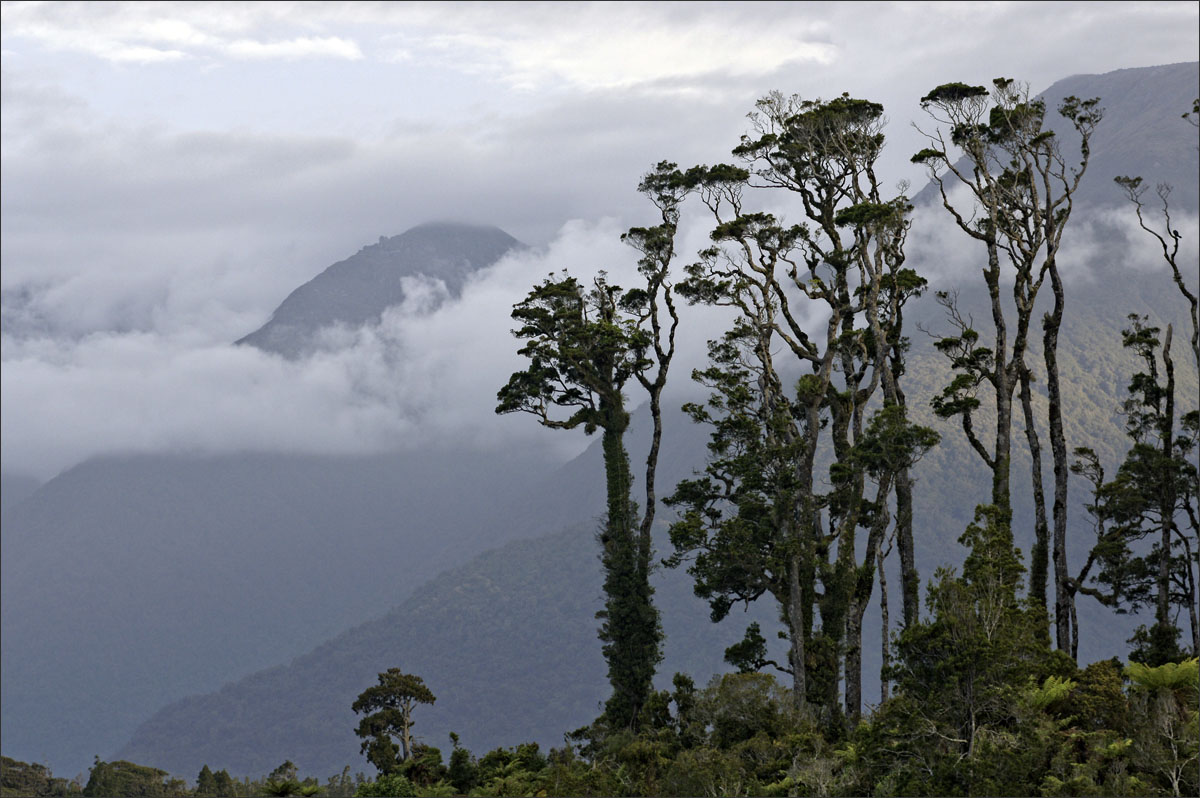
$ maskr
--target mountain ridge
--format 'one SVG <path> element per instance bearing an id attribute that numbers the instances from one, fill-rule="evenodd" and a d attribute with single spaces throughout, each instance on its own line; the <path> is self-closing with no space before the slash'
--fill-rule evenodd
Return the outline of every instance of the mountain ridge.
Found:
<path id="1" fill-rule="evenodd" d="M 526 246 L 497 227 L 444 221 L 423 223 L 393 237 L 380 236 L 375 244 L 366 245 L 353 255 L 335 263 L 289 293 L 264 325 L 234 342 L 295 359 L 320 347 L 318 336 L 322 329 L 339 325 L 354 328 L 378 322 L 386 309 L 404 302 L 420 279 L 440 282 L 450 297 L 458 297 L 469 275 L 491 265 L 510 252 Z"/>

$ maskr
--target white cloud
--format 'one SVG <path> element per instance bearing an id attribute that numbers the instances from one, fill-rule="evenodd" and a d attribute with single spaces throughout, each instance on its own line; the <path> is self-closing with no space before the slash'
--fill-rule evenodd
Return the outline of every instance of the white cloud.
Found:
<path id="1" fill-rule="evenodd" d="M 744 14 L 729 7 L 688 4 L 678 8 L 641 4 L 525 4 L 495 8 L 488 4 L 333 4 L 242 3 L 232 10 L 224 4 L 185 3 L 109 4 L 100 8 L 62 4 L 6 4 L 6 37 L 26 37 L 52 50 L 80 52 L 115 62 L 141 62 L 185 58 L 314 58 L 363 59 L 360 43 L 343 35 L 286 35 L 301 27 L 323 32 L 350 24 L 373 31 L 380 60 L 432 62 L 449 69 L 485 75 L 517 88 L 531 90 L 555 84 L 587 90 L 617 88 L 711 75 L 734 76 L 765 75 L 789 63 L 828 64 L 838 56 L 838 48 L 826 39 L 828 24 L 785 12 L 786 21 L 763 15 Z"/>
<path id="2" fill-rule="evenodd" d="M 70 3 L 5 3 L 5 38 L 29 38 L 51 50 L 83 53 L 117 63 L 150 63 L 188 58 L 229 56 L 233 58 L 280 59 L 315 58 L 361 59 L 363 55 L 355 41 L 341 36 L 300 36 L 282 39 L 277 32 L 306 25 L 294 16 L 299 10 L 291 4 L 145 3 L 74 4 Z"/>
<path id="3" fill-rule="evenodd" d="M 406 38 L 405 54 L 420 53 L 428 60 L 491 76 L 520 89 L 532 91 L 558 82 L 584 90 L 623 88 L 714 75 L 745 77 L 769 74 L 788 64 L 803 62 L 829 64 L 838 54 L 837 48 L 828 42 L 807 40 L 808 25 L 730 24 L 714 15 L 698 14 L 692 19 L 673 19 L 661 8 L 631 5 L 619 10 L 606 6 L 573 6 L 569 15 L 552 13 L 543 19 L 528 18 L 525 25 L 496 27 L 494 18 L 468 19 L 462 30 Z"/>
<path id="4" fill-rule="evenodd" d="M 224 46 L 225 51 L 236 57 L 267 59 L 271 58 L 282 58 L 291 59 L 309 57 L 331 57 L 358 60 L 364 57 L 356 42 L 340 37 L 305 37 L 279 41 L 263 42 L 247 39 L 242 39 L 231 42 Z"/>
<path id="5" fill-rule="evenodd" d="M 533 419 L 497 419 L 493 412 L 496 391 L 520 364 L 511 334 L 510 308 L 543 276 L 568 264 L 583 279 L 601 269 L 633 272 L 633 253 L 620 243 L 617 225 L 611 219 L 597 224 L 570 223 L 549 247 L 505 259 L 467 284 L 461 299 L 431 308 L 446 289 L 436 281 L 410 281 L 410 301 L 388 313 L 380 326 L 341 333 L 351 345 L 292 362 L 253 349 L 215 342 L 201 330 L 98 332 L 75 338 L 4 335 L 0 385 L 4 467 L 48 476 L 88 457 L 105 453 L 173 450 L 204 452 L 252 450 L 334 453 L 370 452 L 456 440 L 491 446 L 518 437 L 574 453 L 583 444 L 579 435 L 542 436 Z"/>

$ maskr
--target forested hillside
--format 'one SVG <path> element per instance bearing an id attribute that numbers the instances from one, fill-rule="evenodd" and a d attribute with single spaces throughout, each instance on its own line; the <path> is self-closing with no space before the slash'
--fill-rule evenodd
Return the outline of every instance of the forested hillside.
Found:
<path id="1" fill-rule="evenodd" d="M 597 526 L 490 552 L 465 571 L 448 573 L 429 588 L 437 598 L 417 596 L 387 617 L 334 640 L 284 668 L 264 672 L 222 691 L 169 706 L 143 726 L 120 755 L 185 771 L 205 762 L 221 762 L 245 773 L 261 772 L 274 760 L 289 754 L 312 772 L 335 771 L 340 760 L 326 752 L 353 748 L 352 717 L 347 708 L 355 688 L 389 663 L 425 676 L 442 700 L 423 714 L 425 740 L 434 745 L 451 730 L 476 751 L 525 739 L 553 746 L 553 729 L 566 730 L 586 722 L 603 698 L 599 641 L 589 634 L 601 597 L 601 568 L 588 550 Z M 1133 266 L 1128 260 L 1131 246 L 1144 246 L 1152 254 L 1137 263 L 1153 262 L 1155 241 L 1129 239 L 1111 214 L 1134 212 L 1121 204 L 1120 188 L 1110 186 L 1114 210 L 1095 211 L 1072 220 L 1090 232 L 1089 258 L 1075 258 L 1065 279 L 1070 303 L 1058 343 L 1061 401 L 1071 446 L 1089 446 L 1111 474 L 1129 445 L 1118 433 L 1124 420 L 1120 405 L 1139 358 L 1121 343 L 1131 313 L 1144 314 L 1156 324 L 1188 330 L 1187 305 L 1165 266 Z M 1010 531 L 1026 573 L 1034 546 L 1036 509 L 1029 483 L 1030 457 L 1021 422 L 1016 425 L 1012 465 L 1011 521 L 981 520 L 974 507 L 988 502 L 988 470 L 972 451 L 953 418 L 938 418 L 928 403 L 954 378 L 948 359 L 933 344 L 952 325 L 943 306 L 926 294 L 905 307 L 911 342 L 903 377 L 912 421 L 936 430 L 942 440 L 913 464 L 915 553 L 922 591 L 950 578 L 936 569 L 960 564 L 998 524 Z M 655 684 L 666 688 L 673 670 L 685 671 L 702 682 L 718 667 L 712 656 L 691 659 L 712 633 L 702 603 L 684 598 L 689 583 L 678 570 L 659 570 L 654 577 L 656 603 L 663 617 L 667 653 Z M 1136 625 L 1147 618 L 1116 614 L 1089 596 L 1079 596 L 1077 633 L 1080 664 L 1123 655 Z M 696 451 L 710 429 L 665 413 L 662 478 L 667 490 L 698 467 L 678 451 Z M 1087 483 L 1076 478 L 1063 551 L 1074 569 L 1087 558 L 1096 540 L 1092 519 L 1085 511 Z M 939 289 L 958 292 L 955 309 L 962 319 L 986 319 L 990 313 L 981 281 L 943 275 Z M 862 651 L 863 695 L 868 706 L 878 704 L 881 658 L 877 644 Z M 762 598 L 749 618 L 735 612 L 719 629 L 733 629 L 753 620 L 765 631 L 779 628 L 769 598 Z M 1119 135 L 1097 140 L 1096 161 L 1103 169 L 1134 133 L 1119 121 Z M 648 429 L 645 407 L 630 431 L 632 462 L 640 464 Z M 1196 373 L 1180 361 L 1175 389 L 1182 403 L 1197 393 Z M 1146 75 L 1117 74 L 1118 108 L 1127 105 Z M 863 619 L 863 638 L 877 641 L 881 623 L 876 594 Z M 1044 417 L 1050 404 L 1043 379 L 1031 384 L 1030 411 Z M 579 462 L 598 486 L 602 453 L 598 442 Z M 305 744 L 259 718 L 293 717 L 283 727 L 313 729 Z M 435 651 L 486 651 L 490 654 L 440 666 Z M 556 647 L 542 635 L 548 627 L 574 629 L 579 636 Z M 770 633 L 759 665 L 788 658 Z M 331 691 L 304 691 L 303 684 L 331 685 L 332 674 L 354 672 Z M 904 574 L 893 556 L 885 570 L 890 585 L 900 585 Z M 978 428 L 993 428 L 996 416 L 985 407 L 973 415 Z M 1176 196 L 1176 214 L 1196 213 L 1185 192 Z M 910 253 L 910 264 L 939 258 L 939 253 L 926 249 Z M 1032 340 L 1025 356 L 1034 363 L 1044 356 L 1040 340 Z M 891 629 L 901 626 L 898 594 L 892 593 Z M 274 751 L 250 762 L 243 757 L 253 739 L 259 751 Z M 448 618 L 479 618 L 478 623 L 428 622 L 442 613 Z M 816 461 L 819 471 L 829 470 L 833 454 L 826 450 Z M 1087 195 L 1094 203 L 1106 190 L 1093 179 Z M 958 539 L 974 518 L 977 538 Z M 672 549 L 660 534 L 656 547 L 661 557 Z M 782 380 L 795 380 L 801 372 L 783 367 Z M 936 625 L 938 612 L 925 607 L 921 615 Z M 190 729 L 209 729 L 212 737 L 196 738 Z M 1081 80 L 1084 88 L 1103 85 L 1103 79 Z M 546 689 L 567 674 L 573 676 L 559 688 Z"/>
<path id="2" fill-rule="evenodd" d="M 325 778 L 366 757 L 380 775 L 357 794 L 1189 794 L 1197 788 L 1197 447 L 1200 350 L 1196 350 L 1196 63 L 1067 79 L 1037 99 L 1012 81 L 934 86 L 923 100 L 927 146 L 914 156 L 933 179 L 914 199 L 880 184 L 874 167 L 885 144 L 883 107 L 848 95 L 813 101 L 772 93 L 761 100 L 729 164 L 656 164 L 641 181 L 651 223 L 624 236 L 640 256 L 636 285 L 552 273 L 512 311 L 522 368 L 497 390 L 496 413 L 523 413 L 549 430 L 584 429 L 598 439 L 577 459 L 553 471 L 528 452 L 479 457 L 465 450 L 358 458 L 130 458 L 81 465 L 4 509 L 4 704 L 7 752 L 34 761 L 51 745 L 75 763 L 108 717 L 107 754 L 160 769 L 156 780 L 216 768 L 300 790 L 296 772 Z M 684 303 L 730 309 L 729 329 L 707 330 L 709 362 L 692 375 L 669 372 Z M 478 258 L 449 254 L 439 266 L 461 281 L 518 244 L 500 231 L 474 231 L 490 243 Z M 324 321 L 271 338 L 282 313 L 247 341 L 294 357 Z M 698 254 L 675 251 L 684 214 L 712 225 L 711 246 Z M 683 407 L 668 386 L 691 377 L 708 395 Z M 1172 226 L 1160 222 L 1155 180 L 1188 183 L 1167 195 Z M 65 732 L 57 720 L 69 707 L 82 723 Z M 319 306 L 324 288 L 292 294 Z"/>

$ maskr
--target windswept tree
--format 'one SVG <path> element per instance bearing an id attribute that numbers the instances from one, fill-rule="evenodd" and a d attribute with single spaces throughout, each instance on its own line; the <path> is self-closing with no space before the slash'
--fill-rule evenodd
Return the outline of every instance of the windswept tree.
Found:
<path id="1" fill-rule="evenodd" d="M 1103 114 L 1097 99 L 1064 98 L 1057 111 L 1074 127 L 1078 155 L 1068 156 L 1057 135 L 1045 126 L 1045 102 L 1029 96 L 1027 88 L 1007 78 L 996 78 L 991 89 L 959 83 L 941 84 L 920 101 L 937 126 L 924 132 L 929 144 L 912 159 L 926 165 L 947 211 L 965 234 L 982 245 L 987 256 L 982 275 L 988 290 L 993 327 L 993 339 L 986 343 L 959 313 L 950 294 L 941 294 L 957 332 L 936 344 L 958 373 L 932 405 L 940 417 L 958 417 L 967 440 L 992 472 L 991 504 L 1011 514 L 1010 477 L 1014 394 L 1018 394 L 1031 456 L 1035 538 L 1030 565 L 1030 598 L 1045 609 L 1051 542 L 1043 484 L 1039 421 L 1033 407 L 1031 384 L 1036 377 L 1027 357 L 1035 304 L 1042 286 L 1048 279 L 1053 296 L 1053 309 L 1042 317 L 1042 344 L 1049 404 L 1047 419 L 1053 462 L 1053 559 L 1056 585 L 1054 622 L 1058 648 L 1071 652 L 1073 604 L 1066 558 L 1067 491 L 1070 467 L 1063 420 L 1057 346 L 1065 309 L 1065 293 L 1057 261 L 1076 193 L 1090 160 L 1090 139 Z M 996 419 L 994 441 L 986 446 L 974 427 L 982 403 L 977 394 L 984 383 L 989 386 Z M 968 190 L 968 202 L 956 205 L 949 195 L 956 185 Z M 1012 278 L 1012 311 L 1006 309 L 1002 283 Z"/>
<path id="2" fill-rule="evenodd" d="M 882 105 L 844 95 L 826 103 L 775 94 L 762 99 L 751 119 L 755 130 L 733 151 L 747 166 L 694 167 L 684 174 L 714 216 L 713 241 L 679 289 L 691 301 L 732 308 L 739 314 L 731 330 L 709 345 L 711 366 L 693 376 L 713 390 L 708 404 L 687 407 L 695 420 L 713 425 L 706 475 L 681 483 L 669 501 L 683 509 L 683 518 L 672 527 L 673 565 L 689 560 L 697 594 L 709 600 L 714 621 L 726 616 L 733 605 L 770 594 L 778 604 L 789 648 L 786 662 L 769 661 L 760 629 L 754 624 L 726 657 L 745 671 L 770 665 L 792 676 L 793 696 L 800 709 L 815 700 L 828 718 L 837 713 L 839 673 L 845 659 L 845 712 L 856 718 L 861 708 L 861 621 L 874 584 L 877 555 L 889 523 L 888 506 L 894 485 L 935 436 L 908 423 L 899 384 L 905 348 L 900 309 L 925 283 L 902 263 L 909 207 L 906 197 L 884 197 L 873 168 L 882 148 Z M 743 207 L 746 188 L 784 188 L 799 197 L 806 223 L 788 226 L 771 214 Z M 904 556 L 906 616 L 915 616 L 915 566 Z M 832 460 L 829 494 L 816 490 L 819 451 Z M 855 536 L 861 527 L 868 531 L 865 556 L 859 561 Z M 902 544 L 911 556 L 911 524 L 902 522 Z M 902 501 L 900 516 L 911 521 L 911 492 Z M 883 386 L 882 406 L 870 416 L 868 405 Z M 811 314 L 824 317 L 815 330 L 807 320 Z"/>
<path id="3" fill-rule="evenodd" d="M 378 675 L 378 684 L 365 689 L 352 704 L 353 712 L 364 715 L 356 730 L 356 735 L 363 739 L 361 750 L 382 775 L 398 773 L 402 765 L 410 759 L 414 751 L 413 724 L 413 712 L 418 704 L 433 704 L 437 699 L 421 677 L 404 673 L 398 668 L 392 668 Z M 392 738 L 400 740 L 398 749 Z"/>
<path id="4" fill-rule="evenodd" d="M 1159 246 L 1163 258 L 1170 269 L 1175 284 L 1189 306 L 1190 338 L 1194 366 L 1200 375 L 1200 301 L 1184 275 L 1196 273 L 1196 263 L 1180 263 L 1180 248 L 1182 236 L 1172 219 L 1170 205 L 1171 185 L 1165 182 L 1157 184 L 1155 192 L 1159 201 L 1158 213 L 1161 217 L 1161 226 L 1155 226 L 1147 217 L 1149 211 L 1143 200 L 1147 188 L 1140 177 L 1119 176 L 1113 179 L 1133 206 L 1140 228 L 1151 236 Z M 1182 114 L 1182 118 L 1194 128 L 1200 129 L 1200 99 L 1195 99 L 1190 111 Z"/>
<path id="5" fill-rule="evenodd" d="M 1159 213 L 1161 217 L 1161 228 L 1153 227 L 1147 218 L 1148 210 L 1143 198 L 1147 189 L 1141 177 L 1130 177 L 1122 176 L 1114 179 L 1133 206 L 1141 229 L 1153 237 L 1159 246 L 1164 260 L 1170 268 L 1174 282 L 1189 306 L 1190 320 L 1190 342 L 1195 366 L 1200 374 L 1200 300 L 1188 284 L 1180 263 L 1180 246 L 1182 237 L 1172 220 L 1169 199 L 1173 187 L 1166 183 L 1157 184 L 1155 192 L 1159 201 Z M 1193 274 L 1195 264 L 1190 267 Z M 1189 264 L 1184 264 L 1183 269 L 1188 268 Z"/>
<path id="6" fill-rule="evenodd" d="M 602 272 L 589 288 L 568 274 L 547 279 L 514 307 L 512 316 L 521 326 L 512 332 L 526 343 L 518 352 L 530 360 L 528 368 L 515 373 L 499 392 L 496 413 L 529 412 L 546 427 L 557 429 L 583 428 L 587 435 L 601 429 L 607 492 L 607 512 L 600 537 L 606 597 L 600 632 L 612 690 L 602 721 L 610 728 L 637 728 L 642 708 L 652 693 L 652 678 L 661 656 L 661 626 L 650 583 L 652 556 L 651 534 L 656 504 L 654 485 L 661 434 L 661 396 L 674 352 L 678 317 L 674 303 L 670 271 L 680 203 L 686 193 L 674 164 L 662 162 L 638 186 L 660 210 L 660 225 L 630 229 L 622 238 L 642 254 L 638 269 L 645 282 L 629 291 L 610 283 Z M 649 393 L 653 432 L 646 468 L 646 505 L 640 520 L 632 492 L 632 476 L 624 438 L 630 422 L 624 388 L 633 379 Z"/>
<path id="7" fill-rule="evenodd" d="M 1171 353 L 1172 328 L 1163 331 L 1146 323 L 1147 319 L 1132 315 L 1130 328 L 1123 331 L 1124 346 L 1134 351 L 1143 365 L 1129 383 L 1129 397 L 1123 404 L 1127 432 L 1132 445 L 1113 479 L 1107 482 L 1098 456 L 1088 448 L 1077 448 L 1075 470 L 1093 484 L 1093 500 L 1088 506 L 1096 525 L 1097 541 L 1072 587 L 1122 611 L 1153 605 L 1156 619 L 1148 630 L 1142 628 L 1134 639 L 1138 645 L 1132 657 L 1156 666 L 1182 657 L 1177 640 L 1179 634 L 1178 613 L 1188 614 L 1192 654 L 1200 647 L 1200 631 L 1197 620 L 1197 583 L 1200 552 L 1200 508 L 1197 503 L 1198 483 L 1195 462 L 1200 415 L 1195 409 L 1180 413 L 1177 409 L 1175 366 Z M 1085 585 L 1089 576 L 1100 588 Z M 1138 543 L 1150 539 L 1149 551 Z"/>

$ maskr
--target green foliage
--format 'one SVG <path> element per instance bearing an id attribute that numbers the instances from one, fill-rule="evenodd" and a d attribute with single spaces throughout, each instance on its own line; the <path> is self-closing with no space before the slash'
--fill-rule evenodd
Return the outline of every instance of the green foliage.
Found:
<path id="1" fill-rule="evenodd" d="M 360 750 L 377 769 L 385 775 L 396 773 L 415 754 L 410 732 L 413 725 L 412 712 L 417 704 L 433 704 L 437 699 L 420 676 L 404 674 L 399 668 L 392 668 L 378 675 L 378 684 L 363 691 L 353 703 L 352 708 L 354 712 L 365 715 L 356 729 L 356 734 L 363 739 Z M 399 749 L 392 740 L 393 736 L 400 739 Z"/>
<path id="2" fill-rule="evenodd" d="M 1035 685 L 1030 687 L 1026 696 L 1029 705 L 1038 710 L 1043 710 L 1053 705 L 1061 705 L 1078 685 L 1069 678 L 1053 675 L 1047 676 L 1041 687 Z"/>
<path id="3" fill-rule="evenodd" d="M 1138 662 L 1131 662 L 1124 672 L 1136 686 L 1149 691 L 1166 690 L 1186 695 L 1190 692 L 1195 694 L 1200 686 L 1200 660 L 1192 658 L 1179 663 L 1170 662 L 1154 667 Z"/>
<path id="4" fill-rule="evenodd" d="M 6 756 L 0 758 L 0 795 L 4 798 L 34 796 L 57 796 L 78 795 L 80 791 L 79 785 L 66 779 L 55 778 L 46 766 L 35 763 L 26 763 Z"/>
<path id="5" fill-rule="evenodd" d="M 986 98 L 989 90 L 981 86 L 973 86 L 959 82 L 952 82 L 940 85 L 921 98 L 922 105 L 960 103 L 965 101 Z"/>
<path id="6" fill-rule="evenodd" d="M 602 271 L 589 292 L 565 272 L 560 280 L 548 279 L 513 308 L 513 317 L 523 325 L 512 332 L 527 343 L 518 353 L 530 359 L 528 368 L 514 374 L 498 394 L 497 413 L 524 411 L 536 415 L 544 426 L 569 430 L 582 425 L 587 435 L 602 428 L 608 508 L 600 538 L 605 575 L 605 608 L 597 614 L 612 692 L 599 723 L 614 730 L 635 727 L 651 690 L 653 675 L 661 657 L 662 631 L 650 584 L 652 527 L 657 502 L 654 485 L 661 434 L 661 396 L 675 349 L 675 334 L 679 319 L 673 299 L 670 271 L 681 200 L 696 187 L 699 175 L 680 173 L 673 162 L 661 161 L 638 186 L 660 211 L 661 225 L 631 228 L 621 239 L 642 253 L 637 267 L 646 284 L 627 291 L 610 284 Z M 630 422 L 625 406 L 624 385 L 633 378 L 649 393 L 653 430 L 646 466 L 646 509 L 639 523 L 631 494 L 632 480 L 623 436 Z M 552 418 L 551 407 L 565 408 L 570 414 L 566 419 Z"/>
<path id="7" fill-rule="evenodd" d="M 1178 644 L 1179 629 L 1171 619 L 1170 608 L 1193 609 L 1196 602 L 1195 569 L 1200 543 L 1196 538 L 1198 471 L 1193 461 L 1197 443 L 1192 429 L 1194 413 L 1178 413 L 1174 369 L 1169 350 L 1170 336 L 1135 314 L 1129 316 L 1130 326 L 1122 332 L 1123 344 L 1141 360 L 1141 370 L 1131 376 L 1123 409 L 1131 445 L 1112 480 L 1108 480 L 1096 454 L 1085 447 L 1077 448 L 1073 471 L 1092 483 L 1092 500 L 1087 506 L 1097 530 L 1097 539 L 1083 573 L 1087 577 L 1093 560 L 1099 567 L 1091 579 L 1103 587 L 1090 593 L 1121 612 L 1155 606 L 1155 623 L 1149 628 L 1141 627 L 1130 642 L 1136 644 L 1131 658 L 1154 665 L 1184 658 Z M 1139 549 L 1139 543 L 1148 538 L 1152 545 Z M 1193 648 L 1196 633 L 1193 620 Z"/>
<path id="8" fill-rule="evenodd" d="M 217 790 L 217 781 L 215 776 L 206 763 L 202 768 L 197 777 L 197 783 L 195 793 L 198 796 L 215 796 L 219 794 Z"/>
<path id="9" fill-rule="evenodd" d="M 159 769 L 135 764 L 124 760 L 109 762 L 102 761 L 97 757 L 90 773 L 89 779 L 81 794 L 85 796 L 173 796 L 188 794 L 183 780 L 170 778 L 169 773 Z"/>
<path id="10" fill-rule="evenodd" d="M 395 773 L 382 775 L 373 782 L 367 782 L 359 786 L 354 795 L 360 798 L 379 798 L 395 796 L 417 796 L 418 792 L 415 787 L 408 779 L 401 775 Z"/>

